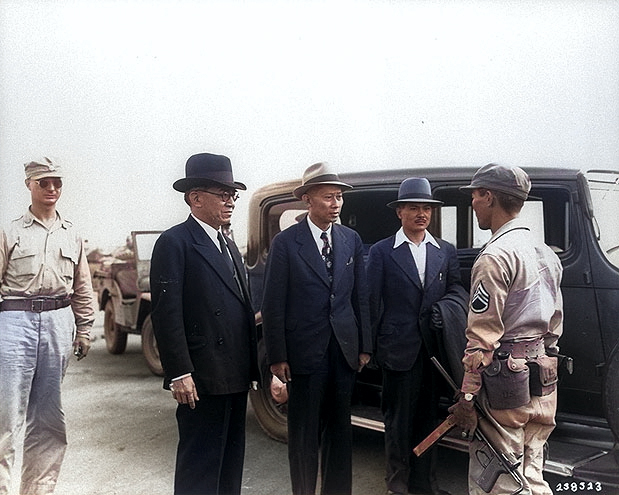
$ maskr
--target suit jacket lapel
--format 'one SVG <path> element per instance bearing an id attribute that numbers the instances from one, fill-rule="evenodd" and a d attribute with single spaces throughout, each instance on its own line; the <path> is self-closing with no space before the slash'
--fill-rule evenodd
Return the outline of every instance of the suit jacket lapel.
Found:
<path id="1" fill-rule="evenodd" d="M 186 222 L 187 227 L 193 237 L 194 243 L 194 248 L 206 261 L 221 279 L 223 283 L 227 286 L 241 299 L 240 290 L 233 277 L 230 276 L 230 271 L 223 258 L 222 254 L 202 227 L 196 222 L 194 218 L 190 216 Z"/>
<path id="2" fill-rule="evenodd" d="M 403 271 L 412 282 L 422 291 L 420 276 L 408 244 L 404 242 L 391 251 L 391 256 L 394 261 Z"/>
<path id="3" fill-rule="evenodd" d="M 439 249 L 433 244 L 427 244 L 426 259 L 426 274 L 425 276 L 426 280 L 425 287 L 428 288 L 434 281 L 437 277 L 440 272 L 440 269 L 443 263 L 444 255 L 443 250 Z"/>
<path id="4" fill-rule="evenodd" d="M 249 289 L 247 285 L 246 275 L 242 259 L 240 255 L 237 250 L 231 248 L 230 251 L 235 268 L 242 293 L 245 302 L 249 305 L 252 303 L 250 298 Z M 230 241 L 227 239 L 228 243 Z"/>
<path id="5" fill-rule="evenodd" d="M 353 261 L 353 253 L 343 229 L 337 224 L 333 224 L 331 234 L 333 247 L 332 247 L 334 255 L 333 270 L 333 284 L 335 285 L 340 278 L 343 271 L 348 264 Z"/>
<path id="6" fill-rule="evenodd" d="M 297 234 L 296 239 L 300 246 L 299 249 L 299 255 L 307 264 L 323 281 L 329 288 L 331 284 L 328 277 L 326 266 L 319 252 L 315 241 L 312 235 L 306 219 L 297 224 Z"/>

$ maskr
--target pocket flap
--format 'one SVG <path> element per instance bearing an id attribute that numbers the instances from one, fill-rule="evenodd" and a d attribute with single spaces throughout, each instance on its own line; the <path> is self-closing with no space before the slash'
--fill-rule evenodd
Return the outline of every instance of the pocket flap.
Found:
<path id="1" fill-rule="evenodd" d="M 545 355 L 537 358 L 539 364 L 540 372 L 540 380 L 543 386 L 552 385 L 558 381 L 558 375 L 557 371 L 558 367 L 558 361 L 557 357 L 553 356 L 549 356 Z"/>
<path id="2" fill-rule="evenodd" d="M 63 258 L 66 258 L 71 260 L 74 264 L 78 264 L 78 255 L 76 250 L 74 247 L 70 247 L 62 246 L 61 249 L 61 254 Z"/>
<path id="3" fill-rule="evenodd" d="M 501 361 L 498 359 L 493 359 L 492 363 L 483 371 L 486 375 L 491 376 L 495 376 L 499 374 L 501 370 Z"/>
<path id="4" fill-rule="evenodd" d="M 511 372 L 518 373 L 525 371 L 527 368 L 526 359 L 522 358 L 513 358 L 511 354 L 510 354 L 507 360 L 507 365 Z"/>

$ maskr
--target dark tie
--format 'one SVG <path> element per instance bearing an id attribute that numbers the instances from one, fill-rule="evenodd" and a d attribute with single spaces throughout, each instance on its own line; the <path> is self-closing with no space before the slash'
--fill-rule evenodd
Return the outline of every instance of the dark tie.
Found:
<path id="1" fill-rule="evenodd" d="M 220 244 L 221 252 L 222 250 L 222 255 L 226 264 L 232 273 L 234 274 L 234 266 L 225 241 L 221 233 L 219 231 L 217 235 Z"/>
<path id="2" fill-rule="evenodd" d="M 325 263 L 327 270 L 329 281 L 332 282 L 333 278 L 333 252 L 329 243 L 328 236 L 326 232 L 322 232 L 320 237 L 323 241 L 322 253 L 322 257 Z"/>

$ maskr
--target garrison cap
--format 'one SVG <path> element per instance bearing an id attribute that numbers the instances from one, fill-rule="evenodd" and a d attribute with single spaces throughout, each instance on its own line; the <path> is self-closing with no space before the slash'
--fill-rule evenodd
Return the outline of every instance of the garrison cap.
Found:
<path id="1" fill-rule="evenodd" d="M 29 162 L 24 165 L 25 170 L 26 180 L 36 180 L 48 177 L 56 177 L 60 178 L 64 176 L 59 165 L 53 163 L 51 159 L 47 157 L 43 157 Z"/>

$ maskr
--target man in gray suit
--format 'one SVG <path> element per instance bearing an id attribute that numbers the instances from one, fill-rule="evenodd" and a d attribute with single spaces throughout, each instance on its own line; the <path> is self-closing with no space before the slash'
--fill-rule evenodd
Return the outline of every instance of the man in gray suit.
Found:
<path id="1" fill-rule="evenodd" d="M 321 452 L 322 495 L 350 495 L 352 487 L 352 432 L 350 420 L 350 406 L 356 371 L 361 369 L 369 360 L 372 349 L 362 240 L 354 230 L 336 223 L 343 203 L 342 190 L 352 187 L 342 182 L 324 163 L 318 163 L 305 170 L 302 185 L 294 189 L 294 195 L 308 204 L 308 215 L 298 223 L 281 232 L 273 239 L 267 261 L 262 311 L 264 339 L 271 372 L 288 385 L 289 394 L 288 409 L 289 460 L 293 495 L 314 495 L 316 486 L 320 451 Z"/>
<path id="2" fill-rule="evenodd" d="M 370 312 L 375 341 L 376 359 L 383 371 L 382 407 L 385 425 L 385 441 L 387 461 L 386 481 L 389 494 L 427 494 L 446 493 L 438 489 L 431 452 L 418 460 L 412 452 L 414 446 L 434 429 L 438 413 L 438 383 L 429 357 L 438 354 L 437 342 L 430 328 L 433 304 L 448 295 L 462 299 L 462 308 L 466 307 L 466 292 L 461 285 L 460 271 L 456 250 L 452 245 L 431 235 L 427 230 L 434 209 L 443 203 L 433 198 L 429 181 L 424 178 L 408 178 L 400 185 L 398 199 L 388 204 L 395 209 L 402 226 L 396 234 L 376 243 L 370 250 L 367 270 L 370 295 Z"/>

